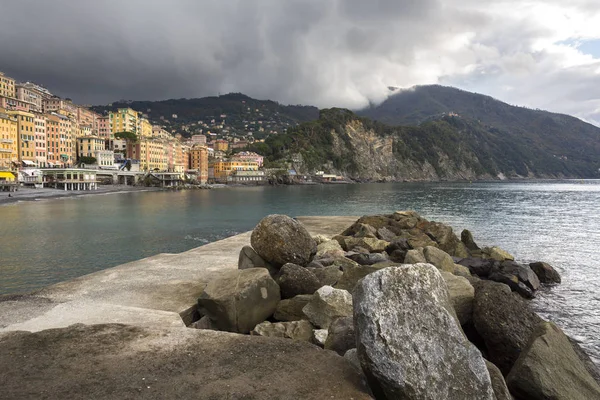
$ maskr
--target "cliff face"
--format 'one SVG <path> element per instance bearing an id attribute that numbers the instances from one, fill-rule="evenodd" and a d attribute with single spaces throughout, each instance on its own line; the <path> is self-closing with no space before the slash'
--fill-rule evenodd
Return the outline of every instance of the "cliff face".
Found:
<path id="1" fill-rule="evenodd" d="M 291 163 L 298 172 L 304 174 L 320 171 L 342 175 L 357 181 L 456 180 L 540 178 L 591 178 L 599 176 L 600 158 L 578 157 L 567 157 L 556 155 L 529 138 L 509 133 L 483 124 L 479 121 L 458 116 L 446 116 L 415 126 L 399 126 L 393 127 L 358 116 L 347 110 L 339 109 L 323 109 L 319 119 L 291 129 L 289 133 L 270 138 L 256 150 L 266 155 L 270 163 Z"/>

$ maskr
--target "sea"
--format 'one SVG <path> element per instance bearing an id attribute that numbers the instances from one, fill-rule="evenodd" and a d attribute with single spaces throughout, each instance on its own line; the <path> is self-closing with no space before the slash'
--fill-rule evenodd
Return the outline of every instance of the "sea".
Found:
<path id="1" fill-rule="evenodd" d="M 562 274 L 563 284 L 542 289 L 532 305 L 544 317 L 555 322 L 582 344 L 599 364 L 600 356 L 600 180 L 563 180 L 559 181 L 479 182 L 467 183 L 393 183 L 260 187 L 235 187 L 210 190 L 135 192 L 22 202 L 0 206 L 0 294 L 24 293 L 55 283 L 160 253 L 177 253 L 252 229 L 263 216 L 275 213 L 293 216 L 340 215 L 365 215 L 392 212 L 398 210 L 415 210 L 427 219 L 451 224 L 458 236 L 464 228 L 471 230 L 478 245 L 498 245 L 513 254 L 519 262 L 546 261 Z"/>

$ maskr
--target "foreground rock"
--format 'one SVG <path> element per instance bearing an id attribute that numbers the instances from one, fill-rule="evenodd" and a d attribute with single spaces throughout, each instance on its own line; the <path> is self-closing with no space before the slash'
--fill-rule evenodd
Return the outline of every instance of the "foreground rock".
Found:
<path id="1" fill-rule="evenodd" d="M 384 399 L 478 399 L 495 399 L 489 374 L 480 352 L 465 338 L 455 320 L 445 283 L 437 269 L 429 264 L 415 264 L 387 268 L 368 275 L 357 287 L 354 293 L 354 317 L 356 326 L 357 348 L 360 361 L 375 396 Z"/>
<path id="2" fill-rule="evenodd" d="M 332 350 L 342 356 L 349 350 L 356 347 L 356 340 L 353 316 L 348 317 L 336 318 L 329 326 L 327 339 L 325 343 L 325 349 Z"/>
<path id="3" fill-rule="evenodd" d="M 208 283 L 198 301 L 198 308 L 200 313 L 209 317 L 219 330 L 243 333 L 248 333 L 259 323 L 271 316 L 280 300 L 280 289 L 267 270 L 263 268 L 253 268 L 249 269 L 228 271 L 218 278 Z"/>
<path id="4" fill-rule="evenodd" d="M 473 287 L 467 279 L 463 277 L 457 276 L 449 272 L 441 271 L 441 274 L 447 284 L 449 296 L 451 302 L 461 325 L 468 323 L 472 318 L 474 296 L 475 292 Z"/>
<path id="5" fill-rule="evenodd" d="M 285 339 L 256 337 L 220 332 L 182 328 L 176 329 L 154 330 L 116 324 L 87 326 L 79 325 L 34 333 L 17 332 L 0 335 L 0 368 L 1 396 L 3 400 L 42 399 L 189 399 L 369 399 L 367 388 L 362 384 L 360 375 L 350 363 L 333 353 L 320 350 L 311 344 Z"/>
<path id="6" fill-rule="evenodd" d="M 512 393 L 520 399 L 543 400 L 547 399 L 560 400 L 581 400 L 600 399 L 600 387 L 589 374 L 572 347 L 568 338 L 553 323 L 543 322 L 537 326 L 527 347 L 518 359 L 507 378 L 507 383 Z"/>
<path id="7" fill-rule="evenodd" d="M 535 262 L 528 265 L 535 273 L 539 279 L 540 283 L 551 284 L 556 284 L 561 283 L 561 278 L 558 272 L 550 265 L 544 262 Z"/>
<path id="8" fill-rule="evenodd" d="M 282 266 L 277 282 L 281 291 L 281 297 L 284 299 L 288 299 L 298 295 L 309 294 L 313 294 L 321 285 L 319 280 L 315 274 L 306 268 L 292 263 L 288 263 Z"/>
<path id="9" fill-rule="evenodd" d="M 289 299 L 285 299 L 280 301 L 277 305 L 273 316 L 276 320 L 281 321 L 295 321 L 309 318 L 302 311 L 305 306 L 309 303 L 312 298 L 312 295 L 299 295 Z"/>
<path id="10" fill-rule="evenodd" d="M 315 292 L 311 300 L 303 309 L 304 314 L 308 317 L 311 323 L 323 329 L 328 329 L 332 321 L 337 318 L 351 316 L 353 311 L 352 304 L 352 297 L 348 291 L 340 289 L 335 289 L 330 286 L 324 286 Z"/>
<path id="11" fill-rule="evenodd" d="M 506 375 L 508 374 L 517 359 L 526 346 L 534 327 L 542 321 L 540 317 L 529 309 L 526 301 L 516 294 L 512 293 L 509 287 L 503 284 L 487 281 L 481 281 L 476 286 L 473 315 L 474 326 L 479 334 L 484 340 L 488 355 L 488 359 L 492 362 Z"/>
<path id="12" fill-rule="evenodd" d="M 276 274 L 277 270 L 256 253 L 256 251 L 250 246 L 244 246 L 241 250 L 239 255 L 238 264 L 238 269 L 261 268 L 266 268 L 272 274 Z"/>
<path id="13" fill-rule="evenodd" d="M 266 261 L 276 267 L 280 267 L 287 263 L 294 263 L 304 266 L 309 262 L 312 256 L 316 253 L 317 247 L 316 243 L 301 223 L 287 216 L 274 214 L 263 218 L 254 229 L 251 236 L 251 244 L 255 251 Z"/>
<path id="14" fill-rule="evenodd" d="M 490 375 L 491 380 L 494 393 L 496 397 L 496 400 L 512 400 L 512 397 L 507 386 L 504 378 L 500 370 L 492 363 L 486 360 L 485 359 L 486 366 Z"/>

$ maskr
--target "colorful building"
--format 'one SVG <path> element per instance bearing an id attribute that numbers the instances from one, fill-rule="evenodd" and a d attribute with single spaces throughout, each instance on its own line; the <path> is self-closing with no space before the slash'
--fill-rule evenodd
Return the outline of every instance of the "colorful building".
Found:
<path id="1" fill-rule="evenodd" d="M 34 140 L 36 165 L 40 168 L 47 168 L 47 119 L 44 114 L 34 113 L 34 117 L 35 135 Z"/>
<path id="2" fill-rule="evenodd" d="M 24 84 L 15 84 L 16 92 L 16 97 L 17 99 L 25 102 L 30 103 L 30 111 L 37 112 L 42 112 L 43 108 L 43 94 L 35 89 L 29 87 Z"/>
<path id="3" fill-rule="evenodd" d="M 54 113 L 47 116 L 47 154 L 48 166 L 53 167 L 68 167 L 73 165 L 73 151 L 76 151 L 76 146 L 74 146 L 74 140 L 71 128 L 71 121 L 63 115 Z"/>
<path id="4" fill-rule="evenodd" d="M 109 139 L 112 137 L 113 133 L 111 129 L 110 119 L 109 116 L 102 116 L 97 118 L 97 124 L 98 136 L 105 139 Z"/>
<path id="5" fill-rule="evenodd" d="M 164 143 L 158 140 L 144 138 L 134 143 L 131 142 L 127 143 L 127 157 L 135 160 L 139 160 L 140 170 L 147 171 L 166 171 L 168 168 L 168 155 Z"/>
<path id="6" fill-rule="evenodd" d="M 17 118 L 17 145 L 19 162 L 24 166 L 28 166 L 31 167 L 36 166 L 35 145 L 35 125 L 34 120 L 35 116 L 33 113 L 13 110 L 9 110 L 7 113 Z"/>
<path id="7" fill-rule="evenodd" d="M 116 133 L 123 132 L 131 132 L 139 135 L 141 130 L 140 123 L 140 113 L 130 108 L 121 108 L 114 112 L 109 112 L 109 119 L 110 127 L 112 135 Z"/>
<path id="8" fill-rule="evenodd" d="M 213 141 L 213 149 L 216 151 L 220 151 L 227 152 L 229 149 L 229 142 L 226 140 L 220 139 Z"/>
<path id="9" fill-rule="evenodd" d="M 226 183 L 229 175 L 231 175 L 233 171 L 258 171 L 259 168 L 257 163 L 254 161 L 230 160 L 220 160 L 212 163 L 214 174 L 214 178 L 217 182 L 221 182 Z"/>
<path id="10" fill-rule="evenodd" d="M 20 111 L 29 112 L 32 107 L 31 103 L 26 102 L 15 98 L 0 96 L 0 108 L 3 108 L 7 110 L 15 110 Z"/>
<path id="11" fill-rule="evenodd" d="M 94 157 L 95 159 L 97 151 L 105 150 L 105 142 L 102 138 L 95 136 L 84 136 L 77 138 L 77 157 L 78 161 L 81 157 Z"/>
<path id="12" fill-rule="evenodd" d="M 0 96 L 11 98 L 15 98 L 16 96 L 15 85 L 15 80 L 7 76 L 2 72 L 0 72 Z"/>
<path id="13" fill-rule="evenodd" d="M 263 165 L 264 159 L 264 157 L 254 152 L 249 152 L 245 151 L 243 152 L 237 153 L 231 158 L 234 159 L 246 161 L 256 161 L 260 169 Z"/>
<path id="14" fill-rule="evenodd" d="M 18 160 L 18 150 L 17 143 L 18 139 L 17 128 L 17 122 L 15 117 L 6 113 L 6 110 L 0 108 L 0 170 L 10 170 L 14 169 Z"/>
<path id="15" fill-rule="evenodd" d="M 153 127 L 149 120 L 146 118 L 141 118 L 140 121 L 140 136 L 148 138 L 152 137 L 153 133 Z"/>
<path id="16" fill-rule="evenodd" d="M 209 165 L 208 156 L 208 148 L 205 146 L 197 145 L 192 147 L 189 151 L 190 169 L 197 171 L 198 175 L 198 181 L 202 184 L 207 183 L 208 179 L 208 171 Z"/>

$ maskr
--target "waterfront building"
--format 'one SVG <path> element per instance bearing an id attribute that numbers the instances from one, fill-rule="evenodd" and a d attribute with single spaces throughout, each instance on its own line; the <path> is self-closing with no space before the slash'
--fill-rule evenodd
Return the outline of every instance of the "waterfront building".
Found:
<path id="1" fill-rule="evenodd" d="M 97 151 L 101 151 L 105 150 L 105 140 L 97 136 L 84 136 L 76 138 L 77 144 L 77 159 L 84 157 L 95 157 Z"/>
<path id="2" fill-rule="evenodd" d="M 7 113 L 14 116 L 17 120 L 17 139 L 18 161 L 20 163 L 25 167 L 29 167 L 36 166 L 35 145 L 35 127 L 34 120 L 35 116 L 33 113 L 14 110 L 9 110 Z"/>
<path id="3" fill-rule="evenodd" d="M 219 139 L 218 139 L 213 142 L 213 149 L 216 151 L 220 151 L 227 152 L 229 149 L 229 143 L 227 140 Z"/>
<path id="4" fill-rule="evenodd" d="M 18 139 L 17 126 L 17 121 L 15 117 L 7 113 L 5 109 L 0 109 L 0 170 L 12 170 L 18 162 L 18 147 L 17 143 Z"/>
<path id="5" fill-rule="evenodd" d="M 31 103 L 26 102 L 15 98 L 0 96 L 0 108 L 3 108 L 7 110 L 13 110 L 20 111 L 29 112 L 31 108 Z"/>
<path id="6" fill-rule="evenodd" d="M 233 171 L 258 171 L 259 168 L 257 163 L 254 161 L 230 160 L 220 160 L 212 162 L 212 166 L 214 170 L 214 178 L 217 182 L 221 182 L 223 183 L 227 182 L 227 177 L 232 174 Z"/>
<path id="7" fill-rule="evenodd" d="M 227 183 L 236 184 L 260 184 L 265 183 L 266 179 L 264 170 L 236 170 L 231 172 L 231 174 L 227 176 Z"/>
<path id="8" fill-rule="evenodd" d="M 198 181 L 202 184 L 207 183 L 208 179 L 208 171 L 209 165 L 208 156 L 208 147 L 200 145 L 194 145 L 189 151 L 189 158 L 190 162 L 189 169 L 197 171 Z"/>
<path id="9" fill-rule="evenodd" d="M 15 86 L 15 81 L 14 79 L 7 76 L 2 72 L 0 72 L 0 96 L 11 98 L 15 98 L 16 97 Z"/>
<path id="10" fill-rule="evenodd" d="M 47 154 L 48 166 L 53 167 L 67 167 L 73 165 L 73 153 L 76 149 L 71 128 L 71 121 L 65 116 L 61 114 L 53 113 L 47 116 Z"/>
<path id="11" fill-rule="evenodd" d="M 141 118 L 140 121 L 140 136 L 148 138 L 152 137 L 153 133 L 153 127 L 149 120 L 146 118 Z"/>
<path id="12" fill-rule="evenodd" d="M 115 163 L 114 160 L 114 152 L 111 150 L 106 150 L 97 150 L 94 152 L 94 156 L 96 159 L 98 168 L 103 169 L 109 168 L 113 168 Z"/>
<path id="13" fill-rule="evenodd" d="M 168 168 L 168 156 L 163 142 L 158 140 L 143 138 L 134 143 L 132 142 L 127 143 L 127 157 L 133 159 L 139 160 L 140 170 L 145 171 L 166 171 Z"/>
<path id="14" fill-rule="evenodd" d="M 60 168 L 54 169 L 45 169 L 41 170 L 42 174 L 42 183 L 43 187 L 47 187 L 65 190 L 97 190 L 97 178 L 96 171 L 85 169 L 76 169 L 70 168 L 66 169 Z"/>
<path id="15" fill-rule="evenodd" d="M 167 155 L 167 170 L 170 172 L 175 172 L 183 174 L 186 168 L 188 167 L 187 156 L 188 147 L 184 145 L 180 142 L 174 138 L 164 141 L 165 151 Z"/>
<path id="16" fill-rule="evenodd" d="M 113 133 L 111 129 L 110 119 L 109 116 L 101 116 L 97 118 L 97 124 L 98 136 L 105 139 L 106 140 L 111 139 Z"/>
<path id="17" fill-rule="evenodd" d="M 111 132 L 111 138 L 115 133 L 124 132 L 131 132 L 139 135 L 141 130 L 140 123 L 140 113 L 130 108 L 121 108 L 114 112 L 109 112 L 109 121 Z"/>
<path id="18" fill-rule="evenodd" d="M 35 152 L 36 166 L 39 168 L 47 168 L 47 119 L 45 115 L 38 113 L 34 113 L 34 117 L 35 135 L 34 139 L 35 147 Z"/>
<path id="19" fill-rule="evenodd" d="M 43 105 L 42 105 L 44 97 L 42 93 L 35 89 L 27 85 L 23 84 L 15 84 L 16 92 L 16 97 L 17 99 L 25 102 L 30 103 L 30 111 L 37 112 L 43 112 Z"/>
<path id="20" fill-rule="evenodd" d="M 259 168 L 262 168 L 264 161 L 264 157 L 254 152 L 251 152 L 246 151 L 238 153 L 237 153 L 231 158 L 234 159 L 246 161 L 254 161 L 258 164 Z"/>

